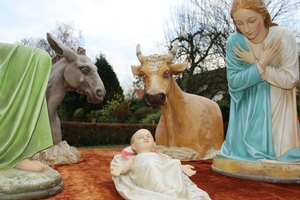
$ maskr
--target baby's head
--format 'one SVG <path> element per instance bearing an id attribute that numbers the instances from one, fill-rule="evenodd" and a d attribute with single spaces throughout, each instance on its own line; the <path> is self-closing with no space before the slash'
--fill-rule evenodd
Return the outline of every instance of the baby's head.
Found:
<path id="1" fill-rule="evenodd" d="M 155 146 L 156 144 L 152 135 L 147 129 L 140 129 L 136 132 L 135 132 L 131 138 L 130 144 L 132 149 L 134 153 L 139 154 L 137 153 L 147 152 L 151 152 Z"/>

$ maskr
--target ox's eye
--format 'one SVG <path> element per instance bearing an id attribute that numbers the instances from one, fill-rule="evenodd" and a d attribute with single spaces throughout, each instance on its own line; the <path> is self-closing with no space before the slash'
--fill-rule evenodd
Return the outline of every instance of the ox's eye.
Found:
<path id="1" fill-rule="evenodd" d="M 163 78 L 168 78 L 169 76 L 169 71 L 166 71 L 163 76 L 165 77 Z"/>
<path id="2" fill-rule="evenodd" d="M 84 74 L 88 74 L 89 72 L 89 68 L 87 67 L 81 67 L 81 72 Z"/>

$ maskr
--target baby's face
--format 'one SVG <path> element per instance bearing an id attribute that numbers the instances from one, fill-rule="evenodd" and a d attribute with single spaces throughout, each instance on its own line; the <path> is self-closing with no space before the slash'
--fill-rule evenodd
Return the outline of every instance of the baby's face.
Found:
<path id="1" fill-rule="evenodd" d="M 148 152 L 152 151 L 152 150 L 155 146 L 154 138 L 153 137 L 149 131 L 147 130 L 142 129 L 134 134 L 134 145 L 133 143 L 132 148 L 136 148 L 135 149 L 138 153 L 143 152 Z"/>

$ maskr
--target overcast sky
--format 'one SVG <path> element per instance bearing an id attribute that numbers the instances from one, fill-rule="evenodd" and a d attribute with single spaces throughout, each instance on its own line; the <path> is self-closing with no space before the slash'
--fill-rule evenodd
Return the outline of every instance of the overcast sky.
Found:
<path id="1" fill-rule="evenodd" d="M 76 32 L 81 31 L 85 41 L 84 46 L 87 52 L 87 56 L 94 60 L 100 53 L 104 54 L 107 60 L 113 68 L 120 82 L 121 86 L 125 89 L 131 84 L 132 76 L 130 65 L 139 64 L 135 52 L 136 45 L 140 43 L 143 54 L 147 55 L 159 52 L 154 45 L 158 42 L 163 40 L 164 35 L 163 30 L 164 24 L 169 17 L 172 10 L 184 1 L 182 0 L 1 0 L 0 5 L 0 42 L 13 43 L 24 38 L 46 38 L 46 32 L 55 31 L 55 22 L 73 23 Z"/>
<path id="2" fill-rule="evenodd" d="M 13 43 L 24 38 L 46 38 L 46 33 L 55 30 L 55 22 L 73 23 L 77 33 L 80 29 L 84 38 L 84 47 L 87 52 L 87 56 L 93 59 L 101 53 L 104 54 L 107 60 L 113 68 L 123 88 L 129 85 L 133 76 L 132 75 L 130 66 L 133 64 L 139 64 L 135 54 L 136 44 L 141 43 L 141 49 L 144 55 L 152 54 L 158 52 L 154 44 L 158 41 L 163 41 L 163 26 L 172 9 L 177 5 L 181 3 L 181 0 L 81 0 L 2 0 L 0 4 L 0 42 L 9 43 Z"/>

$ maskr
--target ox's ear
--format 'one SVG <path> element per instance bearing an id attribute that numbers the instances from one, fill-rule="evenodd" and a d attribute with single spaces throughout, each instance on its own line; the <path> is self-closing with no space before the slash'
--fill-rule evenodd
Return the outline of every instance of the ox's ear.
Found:
<path id="1" fill-rule="evenodd" d="M 47 40 L 51 47 L 56 53 L 58 55 L 64 57 L 69 61 L 74 61 L 77 57 L 76 53 L 70 48 L 67 46 L 58 41 L 49 33 L 47 33 Z"/>
<path id="2" fill-rule="evenodd" d="M 169 66 L 170 70 L 170 73 L 173 74 L 178 74 L 184 71 L 187 67 L 189 63 L 187 62 L 183 63 L 178 63 L 172 64 Z"/>
<path id="3" fill-rule="evenodd" d="M 132 73 L 136 75 L 141 75 L 141 71 L 142 67 L 141 65 L 137 66 L 131 65 Z"/>

